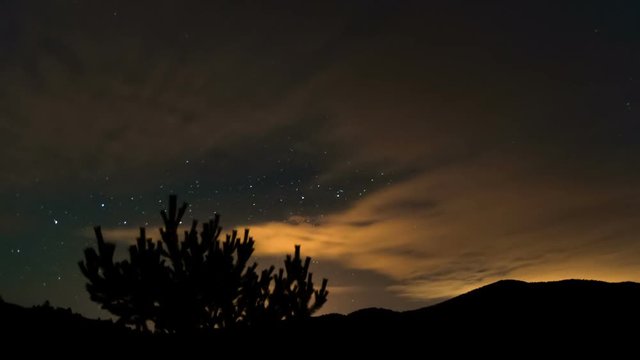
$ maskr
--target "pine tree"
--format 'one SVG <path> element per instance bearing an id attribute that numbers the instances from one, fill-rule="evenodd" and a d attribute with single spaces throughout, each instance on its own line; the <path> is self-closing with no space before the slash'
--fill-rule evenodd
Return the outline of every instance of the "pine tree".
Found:
<path id="1" fill-rule="evenodd" d="M 328 295 L 327 280 L 323 280 L 319 289 L 315 289 L 309 267 L 312 258 L 307 257 L 303 262 L 300 253 L 300 246 L 296 244 L 294 257 L 287 255 L 284 268 L 274 274 L 274 266 L 258 272 L 256 262 L 249 264 L 254 250 L 254 241 L 247 228 L 241 238 L 235 229 L 220 240 L 222 229 L 219 225 L 219 215 L 203 224 L 199 233 L 195 219 L 180 241 L 179 228 L 188 205 L 184 204 L 178 209 L 176 196 L 171 194 L 168 211 L 161 211 L 164 225 L 160 230 L 161 239 L 155 242 L 146 237 L 146 228 L 140 228 L 140 234 L 135 245 L 129 246 L 129 260 L 114 261 L 115 245 L 106 241 L 99 226 L 94 228 L 97 240 L 97 249 L 86 248 L 84 261 L 79 262 L 80 269 L 88 281 L 86 287 L 92 299 L 118 318 L 118 322 L 146 331 L 151 323 L 157 332 L 190 332 L 205 329 L 258 325 L 281 320 L 308 318 L 325 304 Z"/>

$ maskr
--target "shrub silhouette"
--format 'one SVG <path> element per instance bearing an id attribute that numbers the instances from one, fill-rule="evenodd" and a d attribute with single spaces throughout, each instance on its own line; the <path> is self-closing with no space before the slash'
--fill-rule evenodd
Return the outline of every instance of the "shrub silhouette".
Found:
<path id="1" fill-rule="evenodd" d="M 99 226 L 94 228 L 97 241 L 97 249 L 87 248 L 84 253 L 85 259 L 79 262 L 80 269 L 88 281 L 86 287 L 92 300 L 100 304 L 105 309 L 118 317 L 118 322 L 132 326 L 139 330 L 147 330 L 150 322 L 157 332 L 190 332 L 199 330 L 263 324 L 281 320 L 306 318 L 322 307 L 327 299 L 327 279 L 323 279 L 321 287 L 316 290 L 309 268 L 311 259 L 307 257 L 303 262 L 300 253 L 300 246 L 296 244 L 294 256 L 286 255 L 284 270 L 280 268 L 276 275 L 274 266 L 258 272 L 256 263 L 249 264 L 254 248 L 254 241 L 246 228 L 241 239 L 235 229 L 222 240 L 218 239 L 222 229 L 219 225 L 219 215 L 203 224 L 198 234 L 196 219 L 192 223 L 190 229 L 184 232 L 183 240 L 179 239 L 178 230 L 187 206 L 186 202 L 178 209 L 176 196 L 171 194 L 168 212 L 161 211 L 165 227 L 160 229 L 161 240 L 155 242 L 148 238 L 144 227 L 140 228 L 140 234 L 135 245 L 129 246 L 129 260 L 114 261 L 115 244 L 105 241 Z"/>

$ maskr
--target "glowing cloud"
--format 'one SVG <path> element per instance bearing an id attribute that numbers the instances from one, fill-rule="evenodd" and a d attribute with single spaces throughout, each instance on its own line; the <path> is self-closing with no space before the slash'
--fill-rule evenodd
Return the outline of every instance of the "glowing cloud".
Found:
<path id="1" fill-rule="evenodd" d="M 303 245 L 304 252 L 315 257 L 336 261 L 347 267 L 374 271 L 396 279 L 398 284 L 389 289 L 403 295 L 420 299 L 449 297 L 501 278 L 519 278 L 527 280 L 547 280 L 572 277 L 591 277 L 609 280 L 628 280 L 631 273 L 639 274 L 637 265 L 631 265 L 639 247 L 630 236 L 640 230 L 640 225 L 620 210 L 615 211 L 633 189 L 621 187 L 606 193 L 596 191 L 587 184 L 578 185 L 553 179 L 532 181 L 522 169 L 490 161 L 482 161 L 425 173 L 363 198 L 347 210 L 317 218 L 294 218 L 284 222 L 272 222 L 250 225 L 257 240 L 257 253 L 265 255 L 277 255 L 290 251 L 294 243 Z"/>

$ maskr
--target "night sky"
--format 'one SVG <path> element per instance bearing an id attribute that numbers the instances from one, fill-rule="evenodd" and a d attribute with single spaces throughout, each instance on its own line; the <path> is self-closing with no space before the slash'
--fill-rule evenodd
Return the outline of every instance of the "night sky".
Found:
<path id="1" fill-rule="evenodd" d="M 89 316 L 105 316 L 89 299 L 77 264 L 87 246 L 95 245 L 91 226 L 103 225 L 107 239 L 117 242 L 121 251 L 134 242 L 138 227 L 148 225 L 154 240 L 170 192 L 191 204 L 187 216 L 203 220 L 221 212 L 224 229 L 250 227 L 256 240 L 256 257 L 260 265 L 278 264 L 299 243 L 304 255 L 313 256 L 315 277 L 328 277 L 331 294 L 325 312 L 349 312 L 362 307 L 417 308 L 506 277 L 531 281 L 575 278 L 640 281 L 640 1 L 175 1 L 0 1 L 0 294 L 5 300 L 28 306 L 49 301 Z"/>

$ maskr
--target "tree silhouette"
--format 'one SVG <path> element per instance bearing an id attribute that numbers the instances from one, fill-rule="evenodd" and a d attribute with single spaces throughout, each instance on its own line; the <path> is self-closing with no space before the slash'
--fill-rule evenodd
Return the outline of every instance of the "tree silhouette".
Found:
<path id="1" fill-rule="evenodd" d="M 88 281 L 86 287 L 91 299 L 119 318 L 117 322 L 132 326 L 139 330 L 148 330 L 151 323 L 157 332 L 189 332 L 198 330 L 263 324 L 281 320 L 307 318 L 323 306 L 328 296 L 327 279 L 323 279 L 320 289 L 315 288 L 309 268 L 311 258 L 307 257 L 303 262 L 300 253 L 300 246 L 296 244 L 294 256 L 287 255 L 284 269 L 280 268 L 276 275 L 274 266 L 258 272 L 256 262 L 249 265 L 254 249 L 254 241 L 246 228 L 241 238 L 235 229 L 222 240 L 219 239 L 222 229 L 219 225 L 220 215 L 202 224 L 200 233 L 195 219 L 180 241 L 178 230 L 187 207 L 187 202 L 178 209 L 176 196 L 171 194 L 168 212 L 161 210 L 164 228 L 160 228 L 161 239 L 155 242 L 148 238 L 144 227 L 140 228 L 140 234 L 135 245 L 129 246 L 129 260 L 114 261 L 115 244 L 105 241 L 100 226 L 94 227 L 98 249 L 88 248 L 84 251 L 85 259 L 79 262 L 80 269 Z"/>

